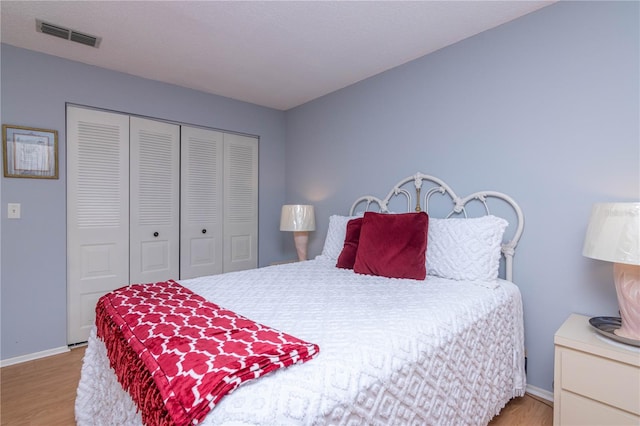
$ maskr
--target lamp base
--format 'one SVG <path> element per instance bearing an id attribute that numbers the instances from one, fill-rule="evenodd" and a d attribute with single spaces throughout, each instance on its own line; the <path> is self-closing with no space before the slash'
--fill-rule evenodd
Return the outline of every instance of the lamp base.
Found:
<path id="1" fill-rule="evenodd" d="M 307 259 L 308 231 L 294 231 L 294 241 L 298 256 L 299 261 L 303 261 Z"/>
<path id="2" fill-rule="evenodd" d="M 599 333 L 613 343 L 616 342 L 620 344 L 628 345 L 636 347 L 635 350 L 640 350 L 640 341 L 619 336 L 615 333 L 621 326 L 621 317 L 613 317 L 603 316 L 601 317 L 593 317 L 589 319 L 590 325 Z"/>
<path id="3" fill-rule="evenodd" d="M 621 327 L 613 332 L 617 335 L 626 338 L 636 340 L 640 340 L 640 265 L 634 265 L 618 263 L 614 263 L 614 279 L 619 306 L 621 319 Z"/>

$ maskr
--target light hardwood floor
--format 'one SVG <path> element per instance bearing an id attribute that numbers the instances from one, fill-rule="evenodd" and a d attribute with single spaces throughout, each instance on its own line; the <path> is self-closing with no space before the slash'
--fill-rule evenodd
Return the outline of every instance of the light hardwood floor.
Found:
<path id="1" fill-rule="evenodd" d="M 53 356 L 20 364 L 0 368 L 0 424 L 4 426 L 16 425 L 61 426 L 74 425 L 74 402 L 85 348 L 74 348 L 68 353 Z M 541 425 L 552 426 L 553 410 L 548 404 L 528 395 L 523 397 L 512 400 L 497 417 L 490 422 L 489 426 Z"/>

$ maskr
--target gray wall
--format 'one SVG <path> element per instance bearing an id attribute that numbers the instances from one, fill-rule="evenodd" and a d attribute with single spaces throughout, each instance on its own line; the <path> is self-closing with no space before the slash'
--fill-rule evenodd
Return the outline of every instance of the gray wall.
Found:
<path id="1" fill-rule="evenodd" d="M 525 231 L 514 260 L 514 279 L 523 293 L 529 384 L 551 391 L 553 376 L 553 334 L 572 311 L 592 316 L 617 314 L 611 264 L 582 257 L 583 239 L 592 203 L 606 201 L 636 201 L 640 199 L 639 71 L 639 2 L 561 2 L 287 112 L 287 197 L 291 199 L 306 198 L 316 205 L 318 228 L 311 239 L 309 255 L 320 253 L 330 213 L 346 213 L 355 197 L 371 193 L 382 197 L 398 180 L 419 171 L 443 178 L 460 195 L 491 189 L 504 192 L 517 199 L 526 216 Z"/>
<path id="2" fill-rule="evenodd" d="M 278 229 L 280 207 L 284 201 L 285 112 L 278 111 L 82 64 L 1 44 L 1 122 L 7 124 L 56 129 L 59 137 L 60 180 L 1 178 L 2 233 L 1 262 L 1 360 L 66 345 L 66 291 L 65 106 L 68 102 L 260 136 L 259 151 L 259 264 L 264 265 L 283 258 L 284 237 Z M 7 220 L 7 202 L 22 204 L 22 219 Z M 291 242 L 291 253 L 296 253 Z"/>

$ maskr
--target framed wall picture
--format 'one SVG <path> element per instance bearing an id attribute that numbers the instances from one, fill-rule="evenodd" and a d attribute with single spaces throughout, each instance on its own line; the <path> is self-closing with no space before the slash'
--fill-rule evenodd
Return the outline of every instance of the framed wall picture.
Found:
<path id="1" fill-rule="evenodd" d="M 3 151 L 4 177 L 21 178 L 58 179 L 58 134 L 56 130 L 43 129 L 8 125 L 2 125 L 3 137 Z"/>

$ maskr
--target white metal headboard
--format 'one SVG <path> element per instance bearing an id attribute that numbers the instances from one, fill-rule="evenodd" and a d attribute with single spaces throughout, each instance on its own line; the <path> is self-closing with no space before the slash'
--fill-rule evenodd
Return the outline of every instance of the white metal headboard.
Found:
<path id="1" fill-rule="evenodd" d="M 520 207 L 511 197 L 503 193 L 494 191 L 479 191 L 464 197 L 457 196 L 450 186 L 440 179 L 433 176 L 423 174 L 418 172 L 414 175 L 404 178 L 394 186 L 384 199 L 369 195 L 358 198 L 351 207 L 350 216 L 359 211 L 369 211 L 372 205 L 378 205 L 378 212 L 389 213 L 389 205 L 392 199 L 401 195 L 405 197 L 407 203 L 406 212 L 417 211 L 424 211 L 429 213 L 429 203 L 432 196 L 437 193 L 450 196 L 453 207 L 445 217 L 450 217 L 454 215 L 462 215 L 467 218 L 467 203 L 476 200 L 482 203 L 485 215 L 491 214 L 487 200 L 491 198 L 499 199 L 505 202 L 513 209 L 517 223 L 511 239 L 503 241 L 502 248 L 502 253 L 505 259 L 505 278 L 512 282 L 513 274 L 513 258 L 515 254 L 515 249 L 522 234 L 524 226 L 524 216 Z M 415 205 L 412 193 L 403 187 L 412 181 L 415 185 Z M 421 206 L 421 194 L 424 190 L 423 200 L 424 210 Z M 423 183 L 430 183 L 428 188 L 423 188 Z M 360 209 L 364 204 L 364 208 Z"/>

